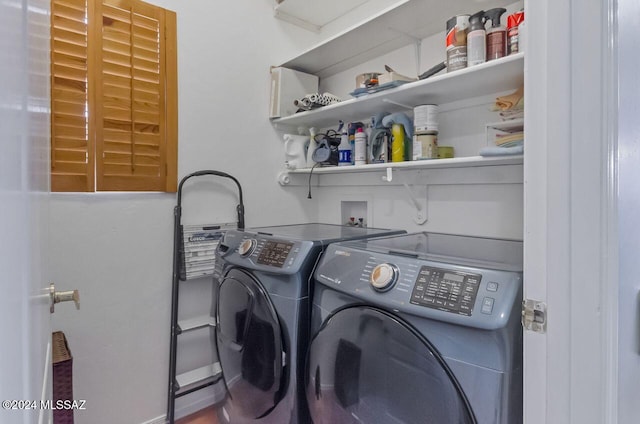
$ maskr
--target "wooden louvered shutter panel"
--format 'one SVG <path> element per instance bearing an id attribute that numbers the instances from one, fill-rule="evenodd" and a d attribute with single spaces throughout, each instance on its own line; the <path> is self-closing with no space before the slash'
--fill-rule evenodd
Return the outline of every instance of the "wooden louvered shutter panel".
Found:
<path id="1" fill-rule="evenodd" d="M 97 65 L 96 74 L 96 97 L 101 100 L 95 106 L 96 126 L 96 156 L 97 190 L 124 191 L 140 190 L 145 191 L 165 191 L 173 185 L 167 185 L 168 167 L 175 165 L 175 132 L 167 120 L 167 102 L 165 28 L 165 10 L 143 2 L 126 0 L 104 0 L 98 7 L 102 18 L 96 36 Z M 175 96 L 168 101 L 176 102 Z"/>
<path id="2" fill-rule="evenodd" d="M 89 136 L 91 130 L 88 111 L 88 105 L 90 93 L 88 82 L 88 55 L 87 0 L 53 0 L 51 7 L 51 139 L 51 191 L 94 191 L 94 152 Z"/>

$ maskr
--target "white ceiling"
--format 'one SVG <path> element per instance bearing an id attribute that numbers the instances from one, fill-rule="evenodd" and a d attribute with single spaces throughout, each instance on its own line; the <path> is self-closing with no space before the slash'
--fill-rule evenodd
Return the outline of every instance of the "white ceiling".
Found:
<path id="1" fill-rule="evenodd" d="M 324 0 L 320 1 L 316 0 L 283 0 L 275 6 L 276 11 L 289 15 L 310 23 L 318 27 L 321 27 L 334 20 L 353 9 L 367 2 L 369 0 Z"/>

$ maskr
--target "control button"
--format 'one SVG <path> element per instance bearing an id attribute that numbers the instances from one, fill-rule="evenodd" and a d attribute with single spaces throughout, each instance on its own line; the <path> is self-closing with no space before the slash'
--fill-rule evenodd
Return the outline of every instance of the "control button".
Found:
<path id="1" fill-rule="evenodd" d="M 398 275 L 398 269 L 393 265 L 388 263 L 384 263 L 376 266 L 373 270 L 370 277 L 370 283 L 375 290 L 382 292 L 386 291 L 392 288 L 397 279 Z"/>
<path id="2" fill-rule="evenodd" d="M 241 256 L 245 257 L 251 255 L 255 249 L 257 243 L 255 239 L 246 239 L 248 240 L 244 240 L 238 248 L 238 252 Z"/>
<path id="3" fill-rule="evenodd" d="M 498 288 L 498 283 L 496 282 L 488 282 L 487 286 L 487 290 L 493 292 L 497 292 Z"/>
<path id="4" fill-rule="evenodd" d="M 494 299 L 489 297 L 485 297 L 482 303 L 481 312 L 485 314 L 491 314 L 494 304 Z"/>

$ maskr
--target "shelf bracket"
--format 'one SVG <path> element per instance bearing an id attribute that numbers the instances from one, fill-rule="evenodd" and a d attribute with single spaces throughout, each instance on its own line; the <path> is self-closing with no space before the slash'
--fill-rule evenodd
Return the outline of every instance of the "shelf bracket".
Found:
<path id="1" fill-rule="evenodd" d="M 291 179 L 289 173 L 285 171 L 282 171 L 278 174 L 277 179 L 278 182 L 281 186 L 285 186 L 290 184 L 291 183 Z"/>
<path id="2" fill-rule="evenodd" d="M 398 33 L 414 41 L 416 60 L 416 76 L 420 75 L 421 63 L 421 48 L 422 40 L 409 33 L 394 28 L 388 27 L 390 31 Z"/>
<path id="3" fill-rule="evenodd" d="M 416 76 L 417 76 L 421 74 L 421 44 L 422 44 L 421 40 L 417 40 L 415 44 L 416 67 Z"/>
<path id="4" fill-rule="evenodd" d="M 427 190 L 425 185 L 424 190 L 424 198 L 418 198 L 414 193 L 410 185 L 406 183 L 402 183 L 408 194 L 410 200 L 416 211 L 416 214 L 413 219 L 416 224 L 421 225 L 425 224 L 428 220 L 427 213 Z"/>
<path id="5" fill-rule="evenodd" d="M 296 17 L 289 14 L 281 11 L 277 9 L 274 9 L 274 16 L 282 21 L 292 24 L 304 29 L 318 34 L 322 31 L 320 26 L 307 21 Z"/>

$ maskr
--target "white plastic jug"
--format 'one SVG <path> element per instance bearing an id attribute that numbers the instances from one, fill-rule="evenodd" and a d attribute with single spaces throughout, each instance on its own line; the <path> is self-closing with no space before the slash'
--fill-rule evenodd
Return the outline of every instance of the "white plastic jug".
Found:
<path id="1" fill-rule="evenodd" d="M 307 162 L 306 158 L 307 154 L 307 146 L 309 142 L 309 136 L 289 134 L 284 134 L 285 167 L 290 170 L 307 168 Z"/>

